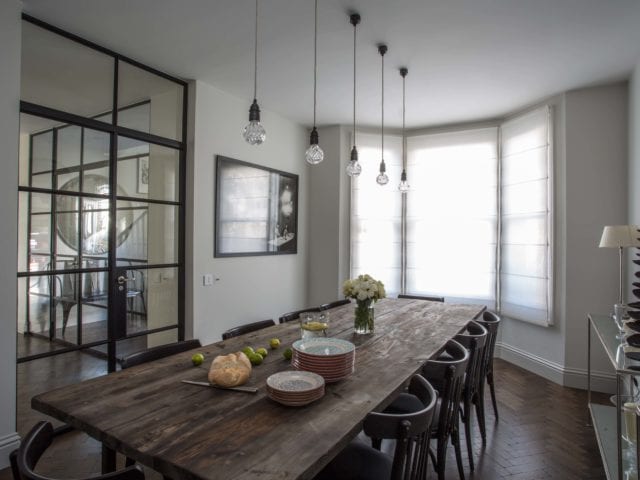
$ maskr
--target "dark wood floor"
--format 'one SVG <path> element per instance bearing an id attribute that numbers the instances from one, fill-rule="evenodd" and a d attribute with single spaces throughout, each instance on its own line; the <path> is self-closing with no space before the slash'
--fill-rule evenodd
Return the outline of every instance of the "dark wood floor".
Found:
<path id="1" fill-rule="evenodd" d="M 465 470 L 469 479 L 484 480 L 513 479 L 527 480 L 542 479 L 606 479 L 592 428 L 587 426 L 586 392 L 562 387 L 503 361 L 496 360 L 496 368 L 500 421 L 495 423 L 488 396 L 487 405 L 489 409 L 487 447 L 482 451 L 480 438 L 476 427 L 474 436 L 476 472 L 470 473 L 465 459 Z M 59 478 L 81 478 L 100 472 L 100 444 L 81 432 L 72 432 L 57 440 L 46 453 L 38 467 L 41 473 Z M 33 392 L 33 388 L 19 391 L 19 432 L 23 432 L 40 415 L 28 413 L 29 396 Z M 96 358 L 78 360 L 76 368 L 67 374 L 74 382 L 86 377 L 82 372 L 87 369 L 87 375 L 96 375 L 99 371 L 90 368 L 97 368 Z M 45 380 L 56 371 L 45 367 L 34 369 L 23 373 L 38 382 Z M 447 462 L 447 479 L 458 479 L 453 450 L 450 446 Z M 148 479 L 162 479 L 157 473 L 145 468 Z M 0 480 L 9 480 L 11 476 L 9 470 L 0 471 Z M 598 395 L 598 401 L 608 401 L 608 395 Z M 432 471 L 429 478 L 436 478 Z"/>

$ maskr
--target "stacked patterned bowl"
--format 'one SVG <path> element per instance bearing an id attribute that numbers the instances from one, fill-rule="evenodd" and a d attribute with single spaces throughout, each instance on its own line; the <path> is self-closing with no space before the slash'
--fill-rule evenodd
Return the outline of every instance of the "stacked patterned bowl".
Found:
<path id="1" fill-rule="evenodd" d="M 311 372 L 301 371 L 284 371 L 273 374 L 267 378 L 266 387 L 268 396 L 273 400 L 284 405 L 291 406 L 301 406 L 306 405 L 324 396 L 325 390 L 325 382 L 322 376 L 316 374 Z"/>
<path id="2" fill-rule="evenodd" d="M 311 338 L 299 340 L 293 343 L 293 353 L 291 362 L 292 366 L 298 370 L 313 372 L 322 376 L 327 383 L 337 382 L 349 376 L 354 372 L 355 364 L 355 345 L 348 341 L 335 338 Z"/>

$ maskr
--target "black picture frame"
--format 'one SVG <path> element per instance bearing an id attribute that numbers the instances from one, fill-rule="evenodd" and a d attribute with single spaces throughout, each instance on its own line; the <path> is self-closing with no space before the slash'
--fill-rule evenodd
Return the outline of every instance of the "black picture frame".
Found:
<path id="1" fill-rule="evenodd" d="M 298 228 L 298 175 L 216 154 L 215 183 L 214 258 L 229 257 L 297 254 Z"/>

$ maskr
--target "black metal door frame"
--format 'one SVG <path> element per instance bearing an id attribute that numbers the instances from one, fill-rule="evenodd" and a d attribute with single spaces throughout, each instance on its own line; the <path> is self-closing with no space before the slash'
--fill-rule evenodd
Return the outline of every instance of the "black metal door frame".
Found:
<path id="1" fill-rule="evenodd" d="M 78 126 L 109 133 L 110 137 L 110 218 L 115 220 L 117 211 L 117 167 L 118 137 L 125 137 L 178 150 L 179 154 L 179 197 L 177 202 L 162 202 L 132 197 L 120 197 L 132 201 L 153 203 L 172 204 L 178 206 L 178 263 L 155 265 L 150 265 L 149 268 L 178 268 L 178 324 L 130 334 L 126 333 L 126 308 L 127 304 L 126 287 L 117 282 L 118 277 L 122 276 L 126 277 L 126 267 L 117 266 L 117 239 L 115 233 L 115 222 L 110 221 L 108 264 L 106 268 L 96 268 L 64 270 L 64 273 L 73 273 L 108 272 L 109 298 L 108 307 L 108 340 L 72 346 L 16 359 L 18 363 L 107 344 L 108 368 L 110 372 L 116 370 L 116 341 L 173 329 L 177 329 L 179 340 L 183 340 L 185 331 L 184 320 L 185 255 L 186 153 L 188 86 L 187 82 L 157 70 L 23 13 L 22 19 L 33 24 L 112 57 L 114 62 L 112 124 L 24 101 L 20 101 L 20 112 Z M 118 105 L 118 68 L 121 61 L 171 81 L 183 87 L 182 136 L 180 141 L 122 127 L 117 125 Z M 50 194 L 53 198 L 57 194 L 69 194 L 57 190 L 57 186 L 51 189 L 19 186 L 17 191 Z M 60 273 L 53 270 L 45 273 L 25 271 L 17 273 L 18 278 L 29 278 Z M 78 196 L 84 195 L 81 191 Z"/>

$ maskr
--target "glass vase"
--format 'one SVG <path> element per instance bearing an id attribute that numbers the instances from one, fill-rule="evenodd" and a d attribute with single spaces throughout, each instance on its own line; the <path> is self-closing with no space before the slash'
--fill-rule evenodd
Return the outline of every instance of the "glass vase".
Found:
<path id="1" fill-rule="evenodd" d="M 370 299 L 368 300 L 357 300 L 355 309 L 354 328 L 354 332 L 357 334 L 366 334 L 373 333 L 374 329 L 374 302 Z"/>

